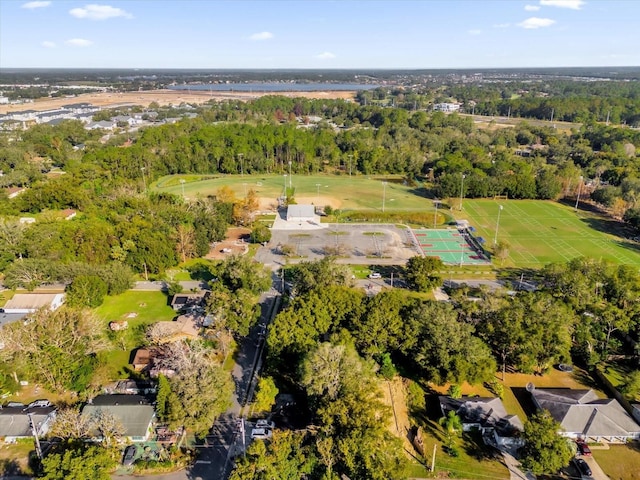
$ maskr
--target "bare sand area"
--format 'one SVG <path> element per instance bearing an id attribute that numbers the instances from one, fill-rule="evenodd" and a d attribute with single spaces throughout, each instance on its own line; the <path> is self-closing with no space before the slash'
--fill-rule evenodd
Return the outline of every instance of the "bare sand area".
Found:
<path id="1" fill-rule="evenodd" d="M 32 103 L 5 105 L 0 105 L 0 114 L 4 114 L 17 111 L 28 110 L 42 111 L 59 108 L 64 105 L 85 102 L 98 106 L 112 108 L 123 106 L 139 105 L 146 107 L 153 102 L 157 102 L 160 106 L 177 105 L 183 102 L 190 103 L 203 103 L 213 100 L 217 101 L 226 100 L 236 100 L 247 101 L 267 95 L 277 95 L 293 98 L 300 97 L 314 99 L 354 99 L 356 91 L 321 91 L 263 92 L 184 91 L 170 90 L 153 90 L 147 91 L 116 93 L 90 93 L 78 95 L 74 97 L 50 98 L 37 99 Z"/>

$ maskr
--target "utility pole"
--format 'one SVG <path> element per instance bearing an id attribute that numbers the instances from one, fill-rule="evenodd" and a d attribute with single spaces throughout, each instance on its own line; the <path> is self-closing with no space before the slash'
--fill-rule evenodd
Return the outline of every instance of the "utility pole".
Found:
<path id="1" fill-rule="evenodd" d="M 434 472 L 435 470 L 435 461 L 437 444 L 434 444 L 431 467 L 431 472 Z"/>
<path id="2" fill-rule="evenodd" d="M 503 208 L 503 206 L 501 205 L 499 205 L 499 209 L 497 219 L 496 228 L 494 238 L 494 243 L 493 241 L 494 247 L 497 245 L 497 241 L 499 226 L 500 218 L 500 214 Z"/>
<path id="3" fill-rule="evenodd" d="M 434 228 L 436 228 L 437 221 L 437 217 L 439 200 L 435 199 L 437 200 L 434 200 L 435 209 L 434 218 Z"/>
<path id="4" fill-rule="evenodd" d="M 33 421 L 32 414 L 33 416 L 32 412 L 27 414 L 29 421 L 35 441 L 36 451 L 37 455 L 39 459 L 42 459 L 42 452 L 37 430 Z"/>
<path id="5" fill-rule="evenodd" d="M 348 155 L 349 161 L 349 176 L 351 179 L 352 171 L 352 159 L 353 155 L 351 154 Z"/>

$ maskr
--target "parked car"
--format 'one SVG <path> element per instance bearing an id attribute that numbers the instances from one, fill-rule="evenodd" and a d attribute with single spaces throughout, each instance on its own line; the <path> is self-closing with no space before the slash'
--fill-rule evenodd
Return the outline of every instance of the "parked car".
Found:
<path id="1" fill-rule="evenodd" d="M 125 450 L 122 463 L 123 465 L 128 466 L 132 465 L 134 463 L 135 457 L 137 453 L 137 447 L 134 445 L 129 445 Z"/>
<path id="2" fill-rule="evenodd" d="M 51 406 L 51 402 L 48 400 L 37 400 L 35 401 L 30 403 L 27 408 L 42 408 Z"/>
<path id="3" fill-rule="evenodd" d="M 592 472 L 585 460 L 581 459 L 575 459 L 574 462 L 577 468 L 581 475 L 586 476 L 591 476 Z"/>
<path id="4" fill-rule="evenodd" d="M 576 442 L 578 447 L 578 451 L 580 455 L 589 456 L 591 456 L 591 451 L 589 447 L 584 440 L 580 439 L 577 439 Z"/>
<path id="5" fill-rule="evenodd" d="M 267 428 L 254 428 L 251 432 L 251 438 L 254 439 L 259 439 L 266 440 L 271 438 L 272 436 L 272 430 Z"/>
<path id="6" fill-rule="evenodd" d="M 380 273 L 378 272 L 371 272 L 368 277 L 371 279 L 378 279 L 382 278 Z"/>
<path id="7" fill-rule="evenodd" d="M 275 424 L 273 421 L 269 421 L 264 419 L 257 420 L 256 427 L 257 428 L 271 429 L 275 428 Z"/>
<path id="8" fill-rule="evenodd" d="M 572 372 L 573 370 L 573 366 L 566 364 L 559 364 L 558 367 L 559 370 L 565 372 Z"/>

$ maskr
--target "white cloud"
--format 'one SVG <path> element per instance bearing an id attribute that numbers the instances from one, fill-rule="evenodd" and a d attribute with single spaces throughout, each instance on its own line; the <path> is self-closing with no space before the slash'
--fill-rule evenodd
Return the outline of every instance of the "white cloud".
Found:
<path id="1" fill-rule="evenodd" d="M 77 47 L 87 47 L 93 44 L 93 42 L 89 40 L 80 38 L 75 38 L 65 41 L 65 44 L 70 46 Z"/>
<path id="2" fill-rule="evenodd" d="M 547 18 L 531 17 L 516 25 L 520 26 L 519 27 L 527 29 L 535 29 L 552 26 L 557 21 Z"/>
<path id="3" fill-rule="evenodd" d="M 49 48 L 55 48 L 56 46 L 57 45 L 53 42 L 49 41 L 44 41 L 41 43 L 42 47 Z"/>
<path id="4" fill-rule="evenodd" d="M 536 11 L 540 10 L 541 7 L 538 5 L 525 5 L 524 10 L 527 11 Z"/>
<path id="5" fill-rule="evenodd" d="M 336 55 L 330 52 L 326 51 L 318 55 L 316 55 L 316 58 L 323 60 L 325 60 L 332 59 L 336 57 Z"/>
<path id="6" fill-rule="evenodd" d="M 266 31 L 262 32 L 261 32 L 253 34 L 248 38 L 251 40 L 258 41 L 262 41 L 271 39 L 275 36 L 270 32 Z"/>
<path id="7" fill-rule="evenodd" d="M 494 23 L 493 28 L 506 28 L 510 27 L 510 23 L 502 23 L 500 24 L 495 24 Z"/>
<path id="8" fill-rule="evenodd" d="M 34 9 L 48 7 L 51 3 L 51 1 L 31 1 L 22 5 L 21 8 L 28 9 Z"/>
<path id="9" fill-rule="evenodd" d="M 545 6 L 549 6 L 561 8 L 566 8 L 575 10 L 579 10 L 586 2 L 583 0 L 540 0 L 540 5 Z"/>
<path id="10" fill-rule="evenodd" d="M 89 4 L 84 7 L 71 9 L 68 14 L 80 19 L 99 20 L 104 20 L 112 18 L 123 17 L 129 19 L 133 18 L 133 15 L 119 8 L 107 5 Z"/>
<path id="11" fill-rule="evenodd" d="M 482 32 L 482 30 L 478 29 L 471 29 L 470 31 L 469 29 L 467 33 L 470 35 L 480 35 Z"/>

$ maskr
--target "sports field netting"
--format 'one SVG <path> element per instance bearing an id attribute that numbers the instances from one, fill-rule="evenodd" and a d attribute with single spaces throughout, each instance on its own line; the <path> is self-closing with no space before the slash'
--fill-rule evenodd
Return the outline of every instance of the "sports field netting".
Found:
<path id="1" fill-rule="evenodd" d="M 489 263 L 488 259 L 479 252 L 475 250 L 470 242 L 469 234 L 462 233 L 456 229 L 435 230 L 431 229 L 417 229 L 412 231 L 419 247 L 426 256 L 430 256 L 439 257 L 445 264 L 480 265 L 485 265 Z"/>

